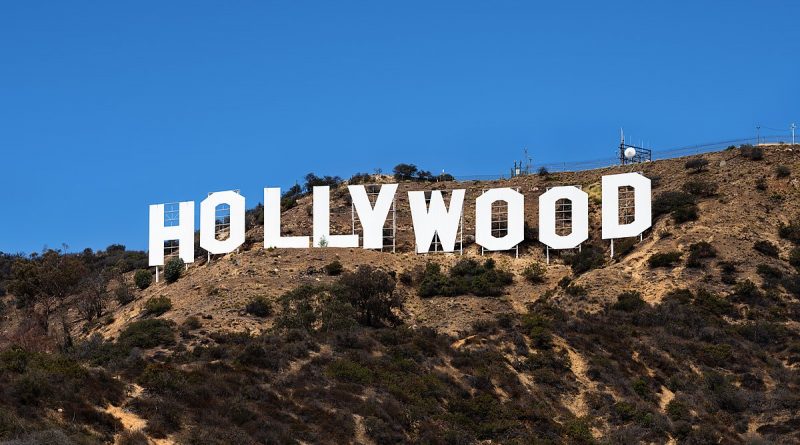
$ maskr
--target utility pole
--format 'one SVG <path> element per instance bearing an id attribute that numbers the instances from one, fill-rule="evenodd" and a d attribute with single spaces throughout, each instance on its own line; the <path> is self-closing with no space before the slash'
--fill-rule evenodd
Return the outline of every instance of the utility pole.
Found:
<path id="1" fill-rule="evenodd" d="M 792 146 L 796 145 L 795 144 L 795 131 L 797 127 L 798 126 L 794 123 L 793 122 L 790 126 L 790 127 L 792 134 Z"/>
<path id="2" fill-rule="evenodd" d="M 756 126 L 757 132 L 757 143 L 756 145 L 760 144 L 760 130 L 761 126 L 759 125 Z"/>

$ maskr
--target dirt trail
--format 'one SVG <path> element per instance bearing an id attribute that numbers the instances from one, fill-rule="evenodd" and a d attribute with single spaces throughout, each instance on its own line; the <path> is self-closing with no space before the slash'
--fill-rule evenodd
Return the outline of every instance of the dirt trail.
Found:
<path id="1" fill-rule="evenodd" d="M 568 400 L 563 404 L 577 417 L 582 417 L 588 415 L 588 408 L 585 396 L 587 391 L 596 392 L 598 385 L 587 376 L 588 366 L 584 358 L 567 343 L 566 340 L 558 336 L 553 336 L 554 345 L 565 350 L 569 356 L 571 369 L 579 384 L 579 393 L 570 400 Z"/>
<path id="2" fill-rule="evenodd" d="M 104 411 L 118 419 L 122 424 L 125 430 L 129 432 L 143 431 L 147 424 L 147 420 L 128 410 L 123 408 L 129 401 L 134 399 L 142 394 L 143 388 L 136 384 L 132 384 L 127 394 L 125 401 L 119 406 L 110 405 L 105 408 Z M 148 443 L 155 445 L 175 445 L 174 440 L 170 438 L 158 439 L 148 437 Z M 121 433 L 115 434 L 114 443 L 117 444 L 120 442 Z"/>

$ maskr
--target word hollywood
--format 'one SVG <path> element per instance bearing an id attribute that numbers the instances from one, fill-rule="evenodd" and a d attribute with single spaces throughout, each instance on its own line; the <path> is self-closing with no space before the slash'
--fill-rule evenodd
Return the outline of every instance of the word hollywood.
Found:
<path id="1" fill-rule="evenodd" d="M 637 172 L 602 176 L 602 239 L 636 237 L 651 226 L 651 181 Z M 539 241 L 553 249 L 572 249 L 588 239 L 588 194 L 575 186 L 560 186 L 551 188 L 539 196 Z M 524 195 L 511 188 L 494 188 L 484 192 L 475 201 L 475 242 L 488 251 L 510 250 L 524 240 Z M 313 187 L 313 237 L 281 235 L 280 188 L 264 188 L 264 248 L 358 247 L 359 235 L 330 235 L 329 186 Z M 444 252 L 454 252 L 465 196 L 465 189 L 451 190 L 450 203 L 446 205 L 441 191 L 432 191 L 428 202 L 424 191 L 408 191 L 408 197 L 418 253 L 427 253 L 437 234 Z M 200 204 L 200 246 L 212 254 L 223 254 L 235 251 L 245 240 L 245 198 L 233 190 L 210 193 Z M 194 262 L 194 201 L 178 202 L 178 225 L 165 225 L 165 204 L 150 205 L 149 213 L 149 265 L 156 266 L 164 265 L 164 242 L 178 240 L 180 258 L 187 263 Z M 398 184 L 383 184 L 373 207 L 364 185 L 349 185 L 348 189 L 362 228 L 364 249 L 379 249 L 383 247 L 383 228 L 397 191 Z M 556 202 L 565 199 L 572 202 L 572 232 L 566 236 L 556 233 Z M 492 204 L 503 200 L 508 206 L 508 231 L 503 237 L 492 235 Z M 619 220 L 619 191 L 620 187 L 631 187 L 634 193 L 634 220 L 622 225 Z M 230 207 L 230 234 L 225 240 L 218 240 L 215 233 L 215 211 L 220 204 Z"/>

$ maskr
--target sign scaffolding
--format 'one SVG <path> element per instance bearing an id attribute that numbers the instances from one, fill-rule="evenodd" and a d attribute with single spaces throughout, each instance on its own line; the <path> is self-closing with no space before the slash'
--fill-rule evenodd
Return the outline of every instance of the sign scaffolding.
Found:
<path id="1" fill-rule="evenodd" d="M 397 225 L 396 198 L 393 196 L 391 205 L 382 232 L 383 239 L 381 251 L 387 251 L 396 252 L 397 240 L 396 242 Z M 352 234 L 359 236 L 359 244 L 363 246 L 363 228 L 360 222 L 355 206 L 351 202 L 351 212 Z M 374 209 L 381 189 L 381 184 L 369 184 L 364 186 L 370 204 Z"/>
<path id="2" fill-rule="evenodd" d="M 164 204 L 164 227 L 175 227 L 180 225 L 180 211 L 179 209 L 180 203 L 176 202 Z M 173 258 L 177 258 L 179 255 L 179 240 L 175 239 L 165 240 L 163 244 L 164 258 L 164 265 Z M 159 282 L 160 274 L 159 266 L 155 266 L 156 278 L 156 282 Z"/>
<path id="3" fill-rule="evenodd" d="M 455 242 L 455 250 L 458 250 L 459 254 L 463 256 L 463 224 L 464 220 L 463 205 L 459 217 L 458 237 Z M 437 231 L 434 236 L 427 253 L 446 253 L 443 248 L 441 239 Z M 442 190 L 440 191 L 445 202 L 450 202 L 452 197 L 453 190 Z M 424 192 L 426 209 L 430 207 L 432 191 L 428 190 Z"/>
<path id="4" fill-rule="evenodd" d="M 505 201 L 496 201 L 492 203 L 491 210 L 491 233 L 494 238 L 502 238 L 508 234 L 509 226 L 509 220 L 508 203 Z M 519 258 L 519 243 L 512 248 L 512 249 L 516 258 Z M 486 249 L 481 245 L 481 255 L 485 255 Z M 520 188 L 514 188 L 515 191 L 519 192 Z M 486 193 L 486 188 L 481 193 Z"/>
<path id="5" fill-rule="evenodd" d="M 560 199 L 556 201 L 555 210 L 555 231 L 558 236 L 567 236 L 572 233 L 573 225 L 573 209 L 572 201 L 568 199 Z M 550 247 L 546 245 L 546 259 L 548 266 L 550 263 Z M 579 244 L 577 248 L 580 252 L 582 248 L 582 244 Z M 575 188 L 582 189 L 582 185 L 575 185 Z M 549 190 L 553 187 L 549 187 L 545 190 Z"/>

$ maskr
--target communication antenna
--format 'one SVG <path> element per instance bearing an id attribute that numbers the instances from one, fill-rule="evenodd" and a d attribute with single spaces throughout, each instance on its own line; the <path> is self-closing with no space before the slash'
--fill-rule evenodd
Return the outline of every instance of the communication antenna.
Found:
<path id="1" fill-rule="evenodd" d="M 757 143 L 756 145 L 760 144 L 760 130 L 761 126 L 760 125 L 756 125 L 757 133 Z"/>
<path id="2" fill-rule="evenodd" d="M 637 163 L 647 162 L 652 160 L 652 150 L 650 149 L 644 148 L 644 143 L 641 141 L 639 146 L 626 143 L 623 129 L 621 127 L 620 132 L 620 141 L 618 149 L 618 154 L 621 166 L 622 165 Z"/>
<path id="3" fill-rule="evenodd" d="M 526 163 L 524 169 L 524 173 L 527 175 L 531 174 L 532 162 L 532 158 L 529 154 L 527 148 L 524 148 L 524 158 Z"/>
<path id="4" fill-rule="evenodd" d="M 795 131 L 797 127 L 798 126 L 794 123 L 791 123 L 790 127 L 792 134 L 792 146 L 796 145 L 795 144 Z"/>

